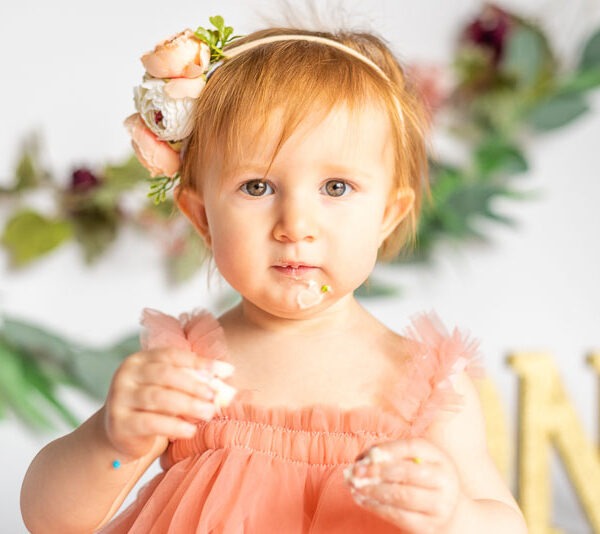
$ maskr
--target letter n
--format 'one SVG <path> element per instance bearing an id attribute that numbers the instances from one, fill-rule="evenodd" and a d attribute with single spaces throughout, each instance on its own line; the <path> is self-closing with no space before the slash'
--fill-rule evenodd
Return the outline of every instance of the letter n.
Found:
<path id="1" fill-rule="evenodd" d="M 594 532 L 600 532 L 600 462 L 595 445 L 588 440 L 582 425 L 565 391 L 557 369 L 549 355 L 536 353 L 524 353 L 511 355 L 507 360 L 519 377 L 518 474 L 518 500 L 527 521 L 530 534 L 545 534 L 553 531 L 550 526 L 551 489 L 550 470 L 550 454 L 551 446 L 555 447 L 564 465 L 583 510 Z"/>

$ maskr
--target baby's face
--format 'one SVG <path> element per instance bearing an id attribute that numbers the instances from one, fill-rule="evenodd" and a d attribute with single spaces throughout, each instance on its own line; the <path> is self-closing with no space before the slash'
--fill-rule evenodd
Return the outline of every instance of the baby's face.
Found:
<path id="1" fill-rule="evenodd" d="M 208 180 L 203 193 L 209 236 L 216 265 L 223 276 L 245 299 L 261 309 L 280 317 L 301 317 L 328 306 L 351 294 L 369 275 L 376 261 L 378 247 L 397 222 L 393 209 L 388 209 L 394 175 L 394 157 L 389 124 L 383 112 L 374 108 L 352 114 L 344 107 L 338 107 L 322 121 L 305 120 L 284 144 L 268 170 L 274 147 L 259 143 L 250 150 L 251 158 L 241 162 L 226 176 Z M 323 289 L 324 297 L 307 306 L 300 305 L 308 287 Z M 271 138 L 275 141 L 280 132 L 277 128 Z"/>

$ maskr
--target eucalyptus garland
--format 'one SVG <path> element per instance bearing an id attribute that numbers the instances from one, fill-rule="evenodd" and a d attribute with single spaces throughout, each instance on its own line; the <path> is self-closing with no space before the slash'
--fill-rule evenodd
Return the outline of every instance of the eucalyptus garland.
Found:
<path id="1" fill-rule="evenodd" d="M 414 66 L 408 74 L 419 87 L 431 112 L 434 129 L 447 124 L 447 133 L 467 147 L 468 158 L 460 164 L 431 160 L 431 191 L 425 200 L 414 250 L 396 259 L 397 265 L 410 261 L 431 262 L 438 243 L 449 240 L 457 244 L 488 239 L 480 228 L 482 219 L 510 225 L 513 221 L 494 209 L 497 199 L 520 199 L 525 198 L 516 178 L 529 170 L 525 145 L 539 134 L 566 126 L 589 111 L 587 95 L 600 86 L 600 31 L 596 31 L 583 45 L 573 68 L 561 67 L 543 30 L 536 24 L 497 6 L 488 5 L 461 30 L 452 66 L 445 70 Z M 166 265 L 170 280 L 180 282 L 192 276 L 202 263 L 203 243 L 175 211 L 171 200 L 157 205 L 147 200 L 132 206 L 146 188 L 149 175 L 133 157 L 122 163 L 98 169 L 76 168 L 65 186 L 41 165 L 39 142 L 34 138 L 25 141 L 12 185 L 0 191 L 0 202 L 11 210 L 0 239 L 14 269 L 38 260 L 73 239 L 80 245 L 86 262 L 96 262 L 116 239 L 121 229 L 129 224 L 164 242 Z M 81 346 L 25 322 L 6 318 L 0 327 L 0 417 L 11 411 L 30 427 L 45 429 L 59 418 L 73 425 L 77 421 L 58 398 L 57 389 L 64 383 L 102 399 L 108 387 L 110 376 L 123 357 L 137 349 L 135 335 L 102 350 Z M 234 38 L 220 16 L 211 18 L 215 30 L 199 29 L 216 59 L 225 43 Z M 52 214 L 36 211 L 28 202 L 29 194 L 43 190 L 55 200 Z M 361 293 L 388 294 L 392 289 L 372 281 Z M 451 88 L 443 80 L 453 77 Z"/>

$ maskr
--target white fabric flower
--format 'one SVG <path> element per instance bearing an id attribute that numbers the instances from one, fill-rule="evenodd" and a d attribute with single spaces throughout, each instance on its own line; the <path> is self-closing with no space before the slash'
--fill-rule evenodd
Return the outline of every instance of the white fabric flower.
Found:
<path id="1" fill-rule="evenodd" d="M 190 97 L 178 98 L 171 98 L 166 91 L 167 82 L 161 79 L 146 77 L 141 85 L 134 88 L 135 107 L 150 130 L 160 139 L 166 141 L 181 141 L 191 134 L 193 127 L 192 115 L 195 99 Z"/>

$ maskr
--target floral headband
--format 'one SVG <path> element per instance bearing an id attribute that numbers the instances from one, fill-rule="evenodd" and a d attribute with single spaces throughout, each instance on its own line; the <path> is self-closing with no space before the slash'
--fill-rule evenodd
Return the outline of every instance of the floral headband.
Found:
<path id="1" fill-rule="evenodd" d="M 158 44 L 154 49 L 140 57 L 146 71 L 142 83 L 134 89 L 134 101 L 137 112 L 125 119 L 125 125 L 132 139 L 132 146 L 140 163 L 150 172 L 151 182 L 149 195 L 157 204 L 165 200 L 167 194 L 176 184 L 180 176 L 182 148 L 193 129 L 193 111 L 195 102 L 213 72 L 227 60 L 255 47 L 278 41 L 309 41 L 321 43 L 342 50 L 367 64 L 387 80 L 388 78 L 381 68 L 371 60 L 354 49 L 332 39 L 303 34 L 277 35 L 248 42 L 224 52 L 224 47 L 241 36 L 234 36 L 232 26 L 226 26 L 221 16 L 214 16 L 209 19 L 215 29 L 198 28 L 195 32 L 187 29 Z"/>

